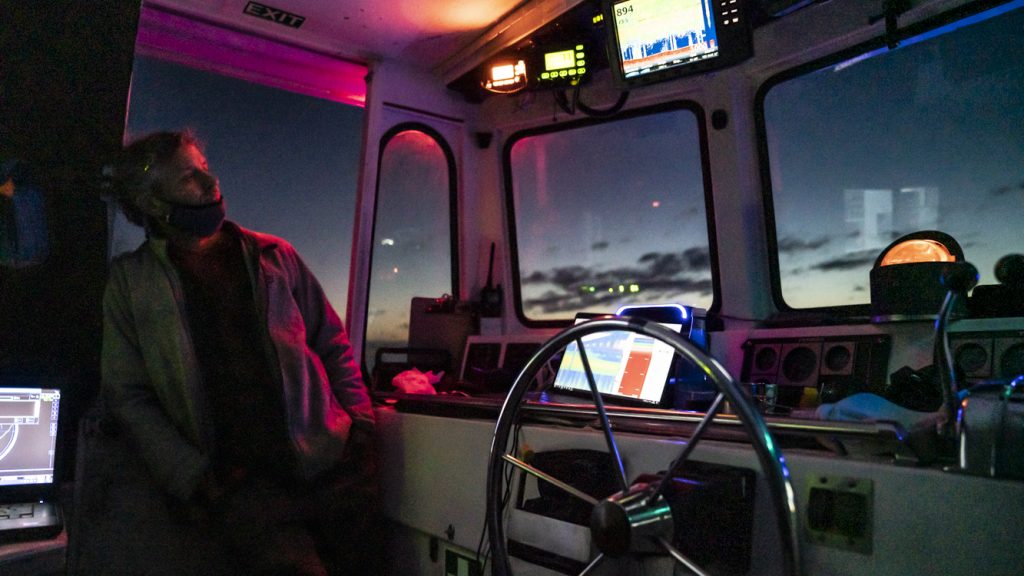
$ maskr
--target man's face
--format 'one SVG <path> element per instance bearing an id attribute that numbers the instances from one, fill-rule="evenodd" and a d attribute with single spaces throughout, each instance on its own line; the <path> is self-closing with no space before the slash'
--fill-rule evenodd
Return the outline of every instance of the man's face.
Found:
<path id="1" fill-rule="evenodd" d="M 187 143 L 179 149 L 169 162 L 158 164 L 153 168 L 157 194 L 160 199 L 170 203 L 195 206 L 213 203 L 221 199 L 218 179 L 209 172 L 206 159 L 196 146 Z"/>

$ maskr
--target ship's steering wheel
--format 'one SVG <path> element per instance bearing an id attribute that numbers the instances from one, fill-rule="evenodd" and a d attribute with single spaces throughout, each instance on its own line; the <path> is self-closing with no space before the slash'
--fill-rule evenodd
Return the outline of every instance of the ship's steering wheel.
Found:
<path id="1" fill-rule="evenodd" d="M 588 575 L 606 559 L 630 555 L 648 555 L 657 551 L 666 553 L 693 572 L 702 575 L 708 573 L 672 545 L 674 521 L 663 493 L 674 473 L 680 470 L 725 401 L 729 402 L 748 434 L 767 484 L 782 546 L 783 574 L 796 576 L 801 572 L 795 495 L 784 460 L 763 419 L 723 367 L 680 335 L 657 323 L 637 318 L 616 317 L 585 322 L 562 331 L 543 345 L 524 368 L 511 388 L 499 415 L 489 455 L 487 494 L 487 523 L 493 576 L 513 576 L 505 537 L 504 516 L 507 466 L 514 466 L 593 505 L 591 517 L 591 537 L 598 553 L 579 575 Z M 584 336 L 608 331 L 626 331 L 653 338 L 671 346 L 677 354 L 698 366 L 717 387 L 718 394 L 677 457 L 658 481 L 629 484 L 609 418 L 597 389 L 583 343 Z M 619 492 L 603 500 L 599 500 L 531 466 L 514 453 L 514 437 L 523 416 L 524 398 L 535 377 L 554 355 L 573 342 L 577 344 L 611 459 L 617 467 Z"/>

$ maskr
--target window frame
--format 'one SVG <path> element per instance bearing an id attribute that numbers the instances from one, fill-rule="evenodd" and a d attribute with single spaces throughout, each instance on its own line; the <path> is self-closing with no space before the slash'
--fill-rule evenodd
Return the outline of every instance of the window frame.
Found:
<path id="1" fill-rule="evenodd" d="M 459 232 L 458 209 L 458 176 L 455 155 L 450 145 L 440 132 L 427 124 L 415 121 L 405 121 L 397 124 L 388 129 L 381 137 L 378 149 L 374 198 L 373 218 L 370 233 L 370 249 L 367 263 L 366 302 L 369 303 L 373 289 L 373 261 L 376 244 L 376 237 L 380 200 L 380 187 L 384 155 L 387 147 L 396 136 L 407 131 L 418 131 L 428 136 L 436 142 L 444 155 L 448 170 L 449 181 L 448 183 L 449 245 L 451 273 L 451 295 L 457 299 L 460 294 L 459 256 L 458 245 Z M 366 357 L 370 312 L 368 304 L 363 311 L 363 321 L 361 354 L 364 373 L 371 359 Z"/>
<path id="2" fill-rule="evenodd" d="M 980 0 L 901 27 L 891 33 L 883 31 L 881 35 L 798 65 L 768 77 L 757 89 L 754 102 L 754 116 L 756 131 L 757 149 L 766 227 L 766 245 L 768 257 L 771 296 L 776 308 L 776 313 L 766 321 L 770 324 L 801 324 L 809 322 L 824 324 L 845 324 L 871 322 L 870 304 L 839 305 L 807 308 L 794 308 L 786 302 L 782 292 L 782 281 L 779 258 L 777 231 L 764 103 L 771 89 L 786 81 L 809 74 L 883 48 L 895 49 L 904 41 L 1010 3 L 1015 0 Z"/>
<path id="3" fill-rule="evenodd" d="M 697 134 L 704 196 L 712 290 L 712 302 L 707 311 L 709 316 L 717 313 L 721 306 L 720 280 L 710 162 L 706 118 L 703 108 L 694 100 L 681 100 L 628 110 L 610 117 L 590 117 L 557 124 L 532 127 L 514 132 L 505 141 L 502 153 L 502 167 L 504 186 L 506 221 L 509 243 L 509 255 L 512 278 L 512 293 L 515 316 L 521 324 L 529 328 L 562 328 L 572 325 L 573 318 L 550 320 L 537 320 L 528 318 L 523 310 L 517 230 L 516 232 L 514 189 L 511 161 L 512 149 L 521 139 L 615 122 L 633 118 L 681 110 L 686 110 L 694 114 L 698 130 Z"/>

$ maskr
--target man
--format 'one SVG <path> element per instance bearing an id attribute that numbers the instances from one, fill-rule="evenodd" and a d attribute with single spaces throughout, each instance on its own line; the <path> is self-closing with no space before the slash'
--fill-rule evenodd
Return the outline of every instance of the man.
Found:
<path id="1" fill-rule="evenodd" d="M 147 228 L 147 241 L 134 252 L 114 260 L 105 296 L 102 372 L 104 400 L 156 482 L 170 495 L 182 521 L 207 530 L 244 573 L 291 574 L 372 574 L 377 557 L 375 524 L 376 472 L 372 442 L 374 420 L 371 403 L 340 320 L 327 301 L 321 287 L 290 244 L 278 238 L 246 230 L 226 220 L 220 187 L 195 139 L 189 132 L 160 132 L 128 145 L 115 176 L 118 199 L 128 219 Z"/>

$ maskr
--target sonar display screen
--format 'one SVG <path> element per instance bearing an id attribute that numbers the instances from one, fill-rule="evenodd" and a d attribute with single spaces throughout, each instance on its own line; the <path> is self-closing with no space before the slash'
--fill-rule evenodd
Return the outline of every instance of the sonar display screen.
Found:
<path id="1" fill-rule="evenodd" d="M 669 345 L 650 337 L 626 331 L 610 331 L 591 334 L 582 338 L 587 357 L 598 391 L 604 395 L 631 399 L 657 405 L 662 399 L 675 353 Z M 590 389 L 577 345 L 574 341 L 565 349 L 553 386 L 557 390 L 589 393 Z M 682 326 L 677 324 L 662 324 L 678 332 Z"/>
<path id="2" fill-rule="evenodd" d="M 685 65 L 695 61 L 719 56 L 719 45 L 710 0 L 628 0 L 614 3 L 612 9 L 615 21 L 615 30 L 623 76 L 627 79 L 664 69 Z"/>

